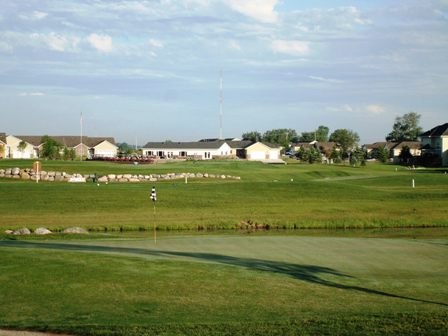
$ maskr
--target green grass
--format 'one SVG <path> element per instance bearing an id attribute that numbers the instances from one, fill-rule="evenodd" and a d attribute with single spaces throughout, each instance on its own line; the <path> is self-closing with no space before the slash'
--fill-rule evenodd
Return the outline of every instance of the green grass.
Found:
<path id="1" fill-rule="evenodd" d="M 440 170 L 421 170 L 413 171 L 397 166 L 376 164 L 360 167 L 295 164 L 270 166 L 252 162 L 238 161 L 186 162 L 140 166 L 95 162 L 71 162 L 50 161 L 42 163 L 45 170 L 103 174 L 112 173 L 136 173 L 143 174 L 177 172 L 199 172 L 242 176 L 242 180 L 191 179 L 187 185 L 182 181 L 165 181 L 156 183 L 159 198 L 155 217 L 149 198 L 151 184 L 97 184 L 39 183 L 4 179 L 0 179 L 0 227 L 13 229 L 25 226 L 32 228 L 43 226 L 57 230 L 70 226 L 82 226 L 94 231 L 113 230 L 149 230 L 156 223 L 159 230 L 194 229 L 233 229 L 243 222 L 255 223 L 272 228 L 296 229 L 309 228 L 359 228 L 448 226 L 448 176 Z M 0 167 L 31 166 L 32 161 L 22 160 L 2 160 Z M 416 180 L 416 189 L 411 188 L 412 179 Z"/>
<path id="2" fill-rule="evenodd" d="M 260 234 L 256 235 L 162 235 L 155 245 L 150 234 L 140 238 L 69 241 L 0 241 L 0 326 L 15 329 L 47 330 L 86 335 L 304 335 L 312 334 L 331 335 L 445 335 L 448 327 L 448 241 L 446 232 L 437 239 L 420 239 L 321 237 L 308 237 Z"/>

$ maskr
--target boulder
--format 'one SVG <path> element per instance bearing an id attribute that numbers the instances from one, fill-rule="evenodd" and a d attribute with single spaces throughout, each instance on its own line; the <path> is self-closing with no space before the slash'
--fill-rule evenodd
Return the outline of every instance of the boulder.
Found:
<path id="1" fill-rule="evenodd" d="M 56 175 L 55 177 L 55 181 L 59 181 L 59 182 L 64 180 L 64 177 L 61 175 Z"/>
<path id="2" fill-rule="evenodd" d="M 159 180 L 158 179 L 154 177 L 152 177 L 148 180 L 151 182 L 155 182 Z"/>
<path id="3" fill-rule="evenodd" d="M 198 173 L 197 172 L 196 177 L 201 178 L 203 177 L 203 174 L 202 173 Z"/>
<path id="4" fill-rule="evenodd" d="M 102 176 L 98 178 L 97 181 L 101 183 L 109 182 L 108 181 L 108 177 L 106 176 Z"/>
<path id="5" fill-rule="evenodd" d="M 20 175 L 12 175 L 11 174 L 12 178 L 19 179 L 20 179 Z"/>
<path id="6" fill-rule="evenodd" d="M 22 172 L 20 175 L 22 179 L 27 180 L 31 179 L 30 178 L 30 175 L 26 172 Z"/>
<path id="7" fill-rule="evenodd" d="M 4 169 L 0 169 L 0 174 L 4 174 L 5 172 L 5 170 Z"/>
<path id="8" fill-rule="evenodd" d="M 130 174 L 124 174 L 123 177 L 125 179 L 130 179 L 134 177 Z"/>
<path id="9" fill-rule="evenodd" d="M 37 235 L 45 235 L 53 233 L 49 230 L 45 228 L 38 228 L 34 230 L 34 233 Z"/>
<path id="10" fill-rule="evenodd" d="M 53 171 L 51 171 L 46 174 L 50 177 L 54 177 L 55 176 L 55 172 Z"/>
<path id="11" fill-rule="evenodd" d="M 117 181 L 120 182 L 127 182 L 130 181 L 126 178 L 121 178 Z"/>
<path id="12" fill-rule="evenodd" d="M 5 174 L 0 172 L 0 177 L 5 177 Z"/>
<path id="13" fill-rule="evenodd" d="M 116 179 L 116 175 L 114 174 L 110 174 L 107 176 L 109 180 L 115 180 Z"/>
<path id="14" fill-rule="evenodd" d="M 11 170 L 11 174 L 14 175 L 19 175 L 20 173 L 20 168 L 15 167 L 17 168 L 12 168 Z"/>
<path id="15" fill-rule="evenodd" d="M 88 234 L 88 231 L 86 229 L 79 227 L 70 227 L 63 230 L 62 233 L 67 234 Z"/>
<path id="16" fill-rule="evenodd" d="M 137 178 L 131 178 L 130 177 L 129 182 L 139 182 L 141 181 Z"/>
<path id="17" fill-rule="evenodd" d="M 5 230 L 4 233 L 7 234 L 13 234 L 14 231 L 10 230 Z"/>
<path id="18" fill-rule="evenodd" d="M 9 168 L 5 170 L 5 175 L 11 175 L 12 174 L 12 170 L 13 169 Z"/>
<path id="19" fill-rule="evenodd" d="M 31 234 L 31 231 L 27 228 L 23 228 L 13 231 L 13 234 L 16 235 L 27 235 Z"/>
<path id="20" fill-rule="evenodd" d="M 45 171 L 41 171 L 40 173 L 41 177 L 46 176 L 49 174 Z"/>

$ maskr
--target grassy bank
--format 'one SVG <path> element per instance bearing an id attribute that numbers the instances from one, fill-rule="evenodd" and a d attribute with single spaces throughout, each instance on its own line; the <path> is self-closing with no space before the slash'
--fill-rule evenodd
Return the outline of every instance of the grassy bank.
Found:
<path id="1" fill-rule="evenodd" d="M 305 334 L 342 335 L 360 334 L 371 335 L 444 335 L 448 327 L 448 295 L 447 240 L 373 239 L 353 238 L 277 236 L 242 236 L 200 235 L 161 237 L 156 246 L 150 237 L 137 239 L 73 241 L 0 241 L 0 280 L 0 326 L 16 329 L 33 329 L 66 332 L 82 335 L 299 335 Z"/>

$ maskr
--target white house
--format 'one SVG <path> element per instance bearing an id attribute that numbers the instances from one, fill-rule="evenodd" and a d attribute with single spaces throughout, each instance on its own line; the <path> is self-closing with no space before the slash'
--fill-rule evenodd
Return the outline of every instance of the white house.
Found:
<path id="1" fill-rule="evenodd" d="M 254 161 L 271 161 L 280 160 L 281 154 L 280 155 L 281 147 L 265 143 L 259 142 L 255 142 L 245 148 L 246 152 L 246 156 L 247 160 Z"/>
<path id="2" fill-rule="evenodd" d="M 439 159 L 442 166 L 448 166 L 448 123 L 444 123 L 446 124 L 439 125 L 424 133 L 420 135 L 422 148 L 424 154 L 428 155 L 433 155 Z"/>
<path id="3" fill-rule="evenodd" d="M 19 159 L 29 159 L 38 157 L 38 153 L 33 144 L 29 142 L 18 137 L 9 134 L 6 138 L 6 150 L 5 157 Z"/>
<path id="4" fill-rule="evenodd" d="M 143 156 L 146 156 L 162 158 L 190 158 L 206 160 L 219 157 L 232 157 L 236 156 L 236 150 L 232 148 L 224 141 L 220 140 L 218 141 L 190 142 L 149 142 L 142 148 Z"/>

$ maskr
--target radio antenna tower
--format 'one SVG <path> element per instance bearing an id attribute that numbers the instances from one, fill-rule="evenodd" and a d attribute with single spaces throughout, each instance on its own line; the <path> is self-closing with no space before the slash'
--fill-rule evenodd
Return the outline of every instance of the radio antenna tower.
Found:
<path id="1" fill-rule="evenodd" d="M 219 137 L 220 140 L 223 139 L 223 83 L 222 72 L 222 68 L 220 71 L 220 109 L 219 120 L 220 124 Z"/>

